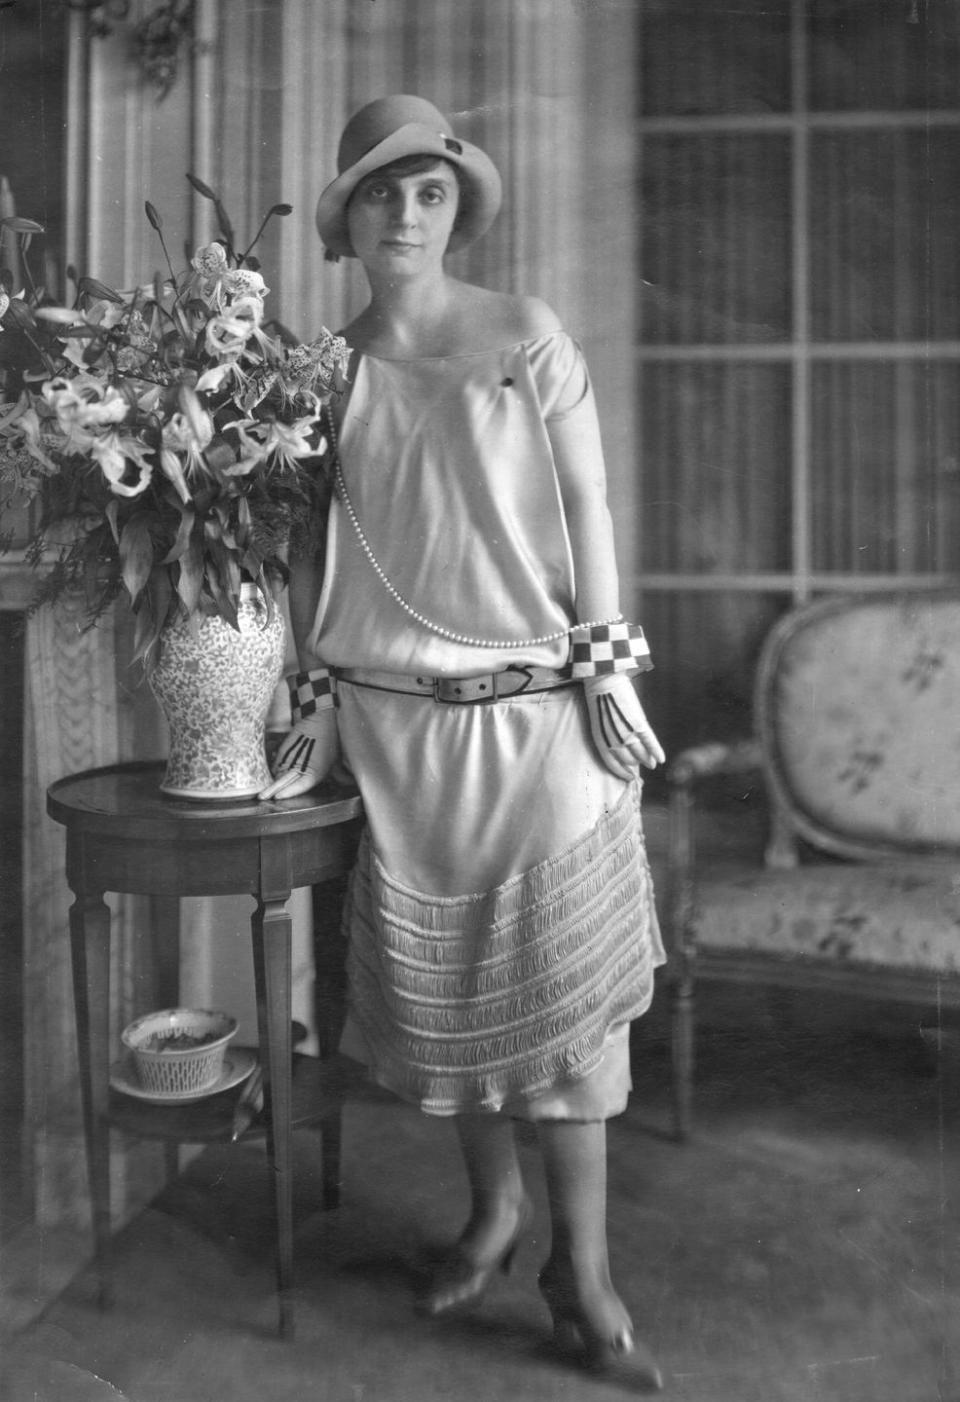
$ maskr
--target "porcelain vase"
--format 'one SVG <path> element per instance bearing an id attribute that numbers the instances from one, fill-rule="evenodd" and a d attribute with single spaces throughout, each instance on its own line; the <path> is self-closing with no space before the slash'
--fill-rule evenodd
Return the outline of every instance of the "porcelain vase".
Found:
<path id="1" fill-rule="evenodd" d="M 231 801 L 254 797 L 271 779 L 265 748 L 267 716 L 285 661 L 285 623 L 279 607 L 269 608 L 256 586 L 243 586 L 238 612 L 239 630 L 218 616 L 179 621 L 163 630 L 159 659 L 150 676 L 150 686 L 166 718 L 169 734 L 169 757 L 160 790 L 171 797 L 201 801 Z"/>

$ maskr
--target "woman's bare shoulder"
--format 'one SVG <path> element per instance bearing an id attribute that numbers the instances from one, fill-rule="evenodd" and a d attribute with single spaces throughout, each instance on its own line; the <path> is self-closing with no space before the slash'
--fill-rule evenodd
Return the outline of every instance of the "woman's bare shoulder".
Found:
<path id="1" fill-rule="evenodd" d="M 403 335 L 397 336 L 397 326 L 385 332 L 373 306 L 368 306 L 342 332 L 353 351 L 377 356 L 409 358 L 466 354 L 498 349 L 549 334 L 561 329 L 559 318 L 545 302 L 533 297 L 495 291 L 468 283 L 450 280 L 447 285 L 450 296 L 441 316 L 421 321 L 411 317 Z"/>
<path id="2" fill-rule="evenodd" d="M 464 310 L 469 317 L 475 336 L 479 333 L 491 346 L 506 345 L 548 334 L 561 329 L 561 323 L 555 312 L 542 300 L 530 296 L 496 292 L 477 287 L 468 287 L 463 302 Z"/>

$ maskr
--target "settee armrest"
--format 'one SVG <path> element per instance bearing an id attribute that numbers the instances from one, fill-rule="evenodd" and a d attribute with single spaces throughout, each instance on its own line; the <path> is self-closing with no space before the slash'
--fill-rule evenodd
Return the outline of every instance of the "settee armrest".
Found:
<path id="1" fill-rule="evenodd" d="M 730 743 L 707 743 L 682 750 L 671 762 L 667 771 L 669 790 L 669 826 L 665 902 L 668 943 L 681 986 L 690 987 L 695 953 L 695 939 L 693 931 L 695 832 L 694 816 L 698 784 L 708 779 L 747 773 L 762 769 L 762 749 L 758 738 L 750 738 Z"/>
<path id="2" fill-rule="evenodd" d="M 681 1140 L 687 1137 L 691 1116 L 691 1092 L 693 1072 L 693 998 L 696 959 L 694 853 L 694 810 L 698 784 L 706 779 L 750 773 L 763 768 L 760 740 L 752 738 L 730 743 L 707 743 L 682 750 L 669 764 L 666 775 L 669 788 L 669 830 L 665 898 L 662 902 L 673 1005 L 672 1030 L 676 1133 Z"/>
<path id="3" fill-rule="evenodd" d="M 667 780 L 672 788 L 686 788 L 703 779 L 725 775 L 733 775 L 760 769 L 762 765 L 762 751 L 760 742 L 756 737 L 731 743 L 707 743 L 685 749 L 672 760 L 667 770 Z"/>

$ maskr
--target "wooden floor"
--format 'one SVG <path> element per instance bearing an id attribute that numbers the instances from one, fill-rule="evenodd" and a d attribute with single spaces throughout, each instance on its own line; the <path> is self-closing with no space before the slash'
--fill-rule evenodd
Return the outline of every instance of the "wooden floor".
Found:
<path id="1" fill-rule="evenodd" d="M 702 989 L 696 1133 L 687 1146 L 672 1143 L 664 1016 L 655 1012 L 635 1042 L 635 1091 L 630 1111 L 610 1126 L 610 1237 L 615 1279 L 666 1376 L 666 1397 L 709 1402 L 960 1402 L 960 1205 L 956 1189 L 960 1125 L 960 1053 L 953 1028 L 923 1038 L 912 1014 L 824 998 L 815 1002 Z M 536 1293 L 536 1272 L 548 1249 L 548 1227 L 534 1139 L 521 1127 L 522 1159 L 539 1211 L 512 1276 L 497 1283 L 477 1314 L 459 1322 L 423 1320 L 412 1309 L 429 1251 L 456 1236 L 465 1210 L 465 1191 L 450 1122 L 430 1120 L 395 1102 L 365 1100 L 346 1111 L 343 1206 L 322 1212 L 316 1136 L 297 1134 L 297 1340 L 276 1340 L 270 1191 L 262 1148 L 210 1149 L 117 1239 L 117 1303 L 109 1314 L 95 1308 L 93 1277 L 81 1269 L 37 1317 L 25 1323 L 30 1300 L 8 1301 L 3 1402 L 261 1402 L 488 1402 L 492 1399 L 599 1399 L 623 1395 L 563 1365 L 550 1354 L 548 1316 Z M 29 1271 L 16 1288 L 29 1296 Z"/>

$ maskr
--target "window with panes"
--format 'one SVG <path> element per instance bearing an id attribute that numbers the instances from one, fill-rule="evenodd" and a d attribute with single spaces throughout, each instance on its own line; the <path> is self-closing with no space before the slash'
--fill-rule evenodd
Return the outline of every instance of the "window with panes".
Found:
<path id="1" fill-rule="evenodd" d="M 639 259 L 636 357 L 641 550 L 636 581 L 659 667 L 651 702 L 668 745 L 744 733 L 749 726 L 753 663 L 767 628 L 791 603 L 824 593 L 928 586 L 957 578 L 960 540 L 960 4 L 947 0 L 641 0 L 637 110 Z"/>

